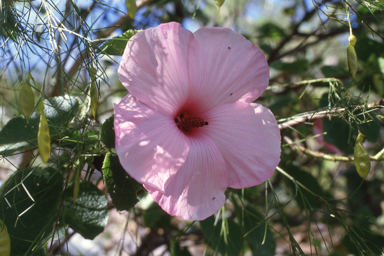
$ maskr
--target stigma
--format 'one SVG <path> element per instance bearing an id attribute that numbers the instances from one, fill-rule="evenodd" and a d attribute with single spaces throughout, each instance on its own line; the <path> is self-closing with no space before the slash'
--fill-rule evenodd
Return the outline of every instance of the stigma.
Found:
<path id="1" fill-rule="evenodd" d="M 179 116 L 174 119 L 175 122 L 179 130 L 183 131 L 184 132 L 188 132 L 193 128 L 197 128 L 202 127 L 209 124 L 201 118 L 199 117 L 190 116 L 187 116 L 182 113 Z"/>

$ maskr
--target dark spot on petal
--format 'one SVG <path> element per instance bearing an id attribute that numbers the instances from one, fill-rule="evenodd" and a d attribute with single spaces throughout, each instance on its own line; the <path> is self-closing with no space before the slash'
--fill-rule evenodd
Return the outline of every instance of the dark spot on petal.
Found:
<path id="1" fill-rule="evenodd" d="M 182 118 L 184 117 L 184 114 L 182 112 L 179 117 Z"/>
<path id="2" fill-rule="evenodd" d="M 175 123 L 178 123 L 179 122 L 178 118 L 176 118 L 174 119 Z"/>
<path id="3" fill-rule="evenodd" d="M 205 122 L 204 125 L 208 125 L 208 122 Z"/>
<path id="4" fill-rule="evenodd" d="M 215 197 L 213 197 L 212 200 L 215 200 Z"/>
<path id="5" fill-rule="evenodd" d="M 232 93 L 231 92 L 229 96 L 232 96 L 234 94 Z"/>
<path id="6" fill-rule="evenodd" d="M 231 49 L 231 47 L 228 47 L 228 49 Z"/>

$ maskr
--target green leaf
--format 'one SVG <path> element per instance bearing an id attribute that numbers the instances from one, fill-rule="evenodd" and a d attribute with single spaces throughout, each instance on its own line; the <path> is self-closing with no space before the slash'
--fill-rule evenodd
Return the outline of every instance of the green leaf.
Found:
<path id="1" fill-rule="evenodd" d="M 344 120 L 340 118 L 334 117 L 331 120 L 327 119 L 322 119 L 322 126 L 323 130 L 328 133 L 324 137 L 325 141 L 335 146 L 345 153 L 348 154 L 353 154 L 354 144 L 351 135 L 358 136 L 358 130 L 360 130 L 366 137 L 368 141 L 374 142 L 378 141 L 380 137 L 380 122 L 376 117 L 372 117 L 372 120 L 364 123 L 364 115 L 360 115 L 355 117 L 363 124 L 356 125 L 356 123 L 353 124 L 352 127 Z"/>
<path id="2" fill-rule="evenodd" d="M 133 20 L 136 14 L 137 10 L 136 0 L 126 0 L 126 4 L 128 12 L 129 17 Z"/>
<path id="3" fill-rule="evenodd" d="M 379 68 L 382 74 L 384 74 L 384 58 L 380 57 L 379 56 L 378 61 Z"/>
<path id="4" fill-rule="evenodd" d="M 108 148 L 115 148 L 115 141 L 114 122 L 114 116 L 113 116 L 109 118 L 101 125 L 100 139 L 103 144 Z"/>
<path id="5" fill-rule="evenodd" d="M 289 174 L 303 185 L 309 189 L 314 193 L 319 196 L 323 196 L 324 194 L 317 180 L 313 175 L 306 171 L 300 170 L 297 166 L 293 165 L 288 165 L 285 169 L 287 172 Z M 314 208 L 321 208 L 322 204 L 319 199 L 318 199 L 303 188 L 300 188 L 301 194 L 298 190 L 296 195 L 295 200 L 301 209 L 307 209 L 311 207 Z M 296 191 L 296 186 L 299 188 L 299 185 L 296 185 L 290 180 L 284 179 L 288 187 L 289 187 L 294 194 Z"/>
<path id="6" fill-rule="evenodd" d="M 219 252 L 223 255 L 240 255 L 241 249 L 243 244 L 242 239 L 243 234 L 242 234 L 240 226 L 231 219 L 228 219 L 228 228 L 223 232 L 228 232 L 227 237 L 227 243 L 224 238 L 224 234 L 221 234 L 222 223 L 220 219 L 215 227 L 214 222 L 215 221 L 213 216 L 212 216 L 200 222 L 200 226 L 209 246 L 215 251 Z"/>
<path id="7" fill-rule="evenodd" d="M 267 230 L 265 230 L 266 226 L 265 223 L 262 223 L 263 217 L 260 213 L 256 211 L 253 206 L 247 206 L 245 210 L 244 223 L 244 228 L 246 233 L 248 233 L 245 238 L 251 246 L 254 255 L 263 256 L 275 255 L 276 243 L 273 234 L 267 225 Z M 262 243 L 264 239 L 265 235 L 265 240 L 263 245 Z M 249 233 L 247 232 L 252 231 Z"/>
<path id="8" fill-rule="evenodd" d="M 292 95 L 288 94 L 281 96 L 276 96 L 272 101 L 268 107 L 273 113 L 275 113 L 280 110 L 286 107 L 292 104 L 290 104 L 293 98 L 292 99 Z"/>
<path id="9" fill-rule="evenodd" d="M 134 35 L 143 30 L 128 30 L 121 35 L 122 36 L 115 37 L 109 40 L 100 47 L 99 50 L 105 54 L 113 55 L 122 56 L 126 47 L 126 45 L 129 39 Z"/>
<path id="10" fill-rule="evenodd" d="M 7 231 L 7 227 L 6 226 L 0 218 L 0 255 L 5 256 L 10 256 L 11 247 L 10 243 L 10 239 L 9 235 Z"/>
<path id="11" fill-rule="evenodd" d="M 339 66 L 323 66 L 322 68 L 321 66 L 321 71 L 325 77 L 329 78 L 332 77 L 342 77 L 348 75 L 348 71 L 344 68 Z M 326 84 L 329 86 L 329 85 L 327 82 Z"/>
<path id="12" fill-rule="evenodd" d="M 352 129 L 348 124 L 347 122 L 340 118 L 334 117 L 330 120 L 326 119 L 322 119 L 322 127 L 324 132 L 328 132 L 324 136 L 324 141 L 325 141 L 335 146 L 339 149 L 347 154 L 352 154 L 353 152 L 353 144 L 350 139 L 350 129 Z"/>
<path id="13" fill-rule="evenodd" d="M 358 66 L 358 62 L 356 52 L 354 47 L 350 42 L 347 47 L 347 59 L 349 71 L 352 78 L 354 78 L 357 72 Z"/>
<path id="14" fill-rule="evenodd" d="M 138 201 L 137 196 L 137 192 L 143 189 L 142 185 L 128 175 L 128 174 L 121 165 L 119 160 L 117 156 L 113 156 L 108 153 L 105 158 L 102 170 L 104 175 L 104 180 L 108 191 L 117 210 L 130 210 Z"/>
<path id="15" fill-rule="evenodd" d="M 384 44 L 366 37 L 359 37 L 359 40 L 356 42 L 355 49 L 357 56 L 357 58 L 361 61 L 367 62 L 370 57 L 371 59 L 371 55 L 378 57 L 384 57 Z"/>
<path id="16" fill-rule="evenodd" d="M 63 208 L 61 212 L 62 216 L 61 217 L 65 224 L 70 226 L 75 231 L 81 234 L 85 239 L 93 239 L 103 231 L 108 219 L 107 199 L 104 193 L 97 188 L 98 187 L 91 182 L 85 181 L 80 183 L 78 196 L 74 204 L 74 194 L 73 194 L 75 183 L 67 187 L 63 203 Z"/>
<path id="17" fill-rule="evenodd" d="M 157 203 L 153 203 L 153 205 L 148 209 L 144 212 L 143 217 L 145 226 L 150 228 L 153 229 L 164 228 L 168 226 L 170 226 L 171 216 L 162 209 L 160 207 Z"/>
<path id="18" fill-rule="evenodd" d="M 260 28 L 260 37 L 263 38 L 268 38 L 276 40 L 287 37 L 285 32 L 284 29 L 283 29 L 275 24 L 271 23 L 267 22 L 269 23 L 263 24 Z"/>
<path id="19" fill-rule="evenodd" d="M 19 170 L 6 180 L 0 189 L 0 218 L 4 221 L 11 239 L 11 255 L 33 255 L 42 255 L 44 243 L 52 236 L 54 225 L 57 219 L 57 215 L 64 184 L 64 179 L 61 173 L 56 169 L 49 167 L 44 169 L 38 168 L 30 168 L 23 170 Z M 35 253 L 35 250 L 40 251 L 40 253 Z"/>
<path id="20" fill-rule="evenodd" d="M 25 117 L 17 117 L 10 120 L 3 128 L 0 132 L 0 155 L 7 156 L 11 155 L 15 151 L 26 147 L 33 148 L 37 148 L 37 136 L 40 117 L 34 112 L 31 116 L 29 122 L 27 123 Z M 44 103 L 45 108 L 44 110 L 49 126 L 50 136 L 52 140 L 57 135 L 61 126 L 67 125 L 77 113 L 79 106 L 78 101 L 73 97 L 61 97 L 61 96 L 45 100 Z"/>
<path id="21" fill-rule="evenodd" d="M 170 246 L 171 256 L 191 256 L 190 252 L 188 251 L 187 247 L 183 247 L 183 249 L 181 249 L 180 244 L 176 242 L 172 239 L 170 243 Z"/>
<path id="22" fill-rule="evenodd" d="M 286 72 L 299 73 L 304 72 L 309 69 L 309 64 L 308 60 L 304 59 L 299 59 L 299 60 L 289 63 L 280 61 L 280 60 L 272 62 L 269 66 L 277 70 Z"/>

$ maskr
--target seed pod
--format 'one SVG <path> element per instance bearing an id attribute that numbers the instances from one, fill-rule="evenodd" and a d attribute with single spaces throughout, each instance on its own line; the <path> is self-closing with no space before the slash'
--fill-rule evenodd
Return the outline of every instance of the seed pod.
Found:
<path id="1" fill-rule="evenodd" d="M 30 84 L 29 81 L 27 81 L 22 84 L 21 89 L 19 95 L 19 103 L 21 111 L 25 118 L 27 122 L 29 121 L 29 117 L 33 111 L 35 102 L 34 101 L 34 94 L 33 92 Z"/>
<path id="2" fill-rule="evenodd" d="M 224 3 L 225 0 L 214 0 L 215 4 L 220 8 Z"/>
<path id="3" fill-rule="evenodd" d="M 50 155 L 50 151 L 51 147 L 50 144 L 50 140 L 49 127 L 44 112 L 40 115 L 39 131 L 37 136 L 38 138 L 38 145 L 40 154 L 43 161 L 45 164 L 48 160 Z"/>
<path id="4" fill-rule="evenodd" d="M 126 4 L 128 12 L 129 17 L 133 20 L 136 14 L 137 10 L 136 0 L 126 0 Z"/>
<path id="5" fill-rule="evenodd" d="M 91 97 L 91 107 L 93 116 L 96 117 L 96 113 L 98 105 L 98 95 L 96 86 L 95 82 L 92 82 L 91 85 L 91 93 L 90 91 Z"/>
<path id="6" fill-rule="evenodd" d="M 366 150 L 362 144 L 363 140 L 363 135 L 359 132 L 358 136 L 355 143 L 354 156 L 354 161 L 356 169 L 359 175 L 365 180 L 370 170 L 370 159 L 368 154 Z"/>
<path id="7" fill-rule="evenodd" d="M 356 43 L 357 39 L 354 35 L 350 35 L 348 39 L 350 44 L 354 47 Z"/>
<path id="8" fill-rule="evenodd" d="M 43 98 L 41 98 L 38 103 L 36 107 L 36 110 L 37 114 L 42 115 L 44 112 L 44 107 Z"/>
<path id="9" fill-rule="evenodd" d="M 354 78 L 357 72 L 358 66 L 358 62 L 356 52 L 354 46 L 350 43 L 349 42 L 347 49 L 347 59 L 349 71 L 352 78 Z"/>

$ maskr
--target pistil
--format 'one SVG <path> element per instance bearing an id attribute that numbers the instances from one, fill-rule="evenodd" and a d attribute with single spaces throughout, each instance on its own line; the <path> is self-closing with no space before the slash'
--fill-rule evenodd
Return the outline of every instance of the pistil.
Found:
<path id="1" fill-rule="evenodd" d="M 208 122 L 204 121 L 202 118 L 193 116 L 185 116 L 182 112 L 179 116 L 174 119 L 175 122 L 177 126 L 181 131 L 186 132 L 190 131 L 191 128 L 197 128 L 205 126 L 203 125 L 208 125 Z"/>

